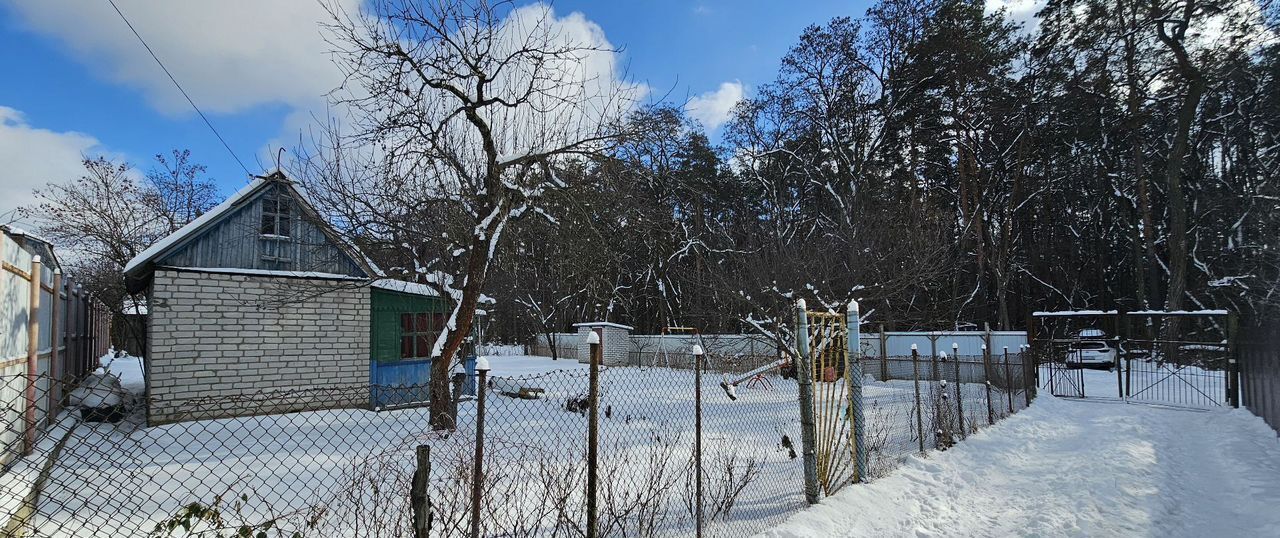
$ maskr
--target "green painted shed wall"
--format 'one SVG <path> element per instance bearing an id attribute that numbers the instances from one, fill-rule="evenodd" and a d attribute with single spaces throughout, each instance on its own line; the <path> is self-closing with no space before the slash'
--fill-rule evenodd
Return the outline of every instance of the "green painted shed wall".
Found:
<path id="1" fill-rule="evenodd" d="M 375 288 L 371 288 L 371 360 L 376 363 L 400 362 L 400 314 L 405 313 L 434 312 L 448 313 L 448 305 L 440 298 L 409 294 Z"/>

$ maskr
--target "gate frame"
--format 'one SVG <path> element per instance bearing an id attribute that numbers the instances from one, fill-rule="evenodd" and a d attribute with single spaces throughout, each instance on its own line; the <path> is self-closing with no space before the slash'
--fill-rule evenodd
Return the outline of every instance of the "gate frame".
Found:
<path id="1" fill-rule="evenodd" d="M 1224 340 L 1226 348 L 1223 352 L 1223 358 L 1228 362 L 1224 374 L 1224 388 L 1223 401 L 1218 407 L 1238 408 L 1240 404 L 1240 390 L 1237 340 L 1238 332 L 1238 316 L 1233 312 L 1225 310 L 1171 311 L 1149 310 L 1141 310 L 1121 313 L 1129 340 L 1153 342 L 1159 341 L 1153 337 L 1142 339 L 1131 338 L 1134 330 L 1133 319 L 1148 319 L 1163 320 L 1167 318 L 1200 318 L 1204 317 L 1225 318 Z M 1123 398 L 1128 402 L 1133 395 L 1130 376 L 1132 372 L 1130 358 L 1125 358 L 1125 369 L 1126 375 L 1122 386 Z M 1176 371 L 1169 375 L 1180 376 Z M 1178 405 L 1162 403 L 1162 405 Z"/>
<path id="2" fill-rule="evenodd" d="M 1129 403 L 1133 395 L 1131 373 L 1131 359 L 1124 350 L 1126 341 L 1154 341 L 1150 338 L 1136 340 L 1133 320 L 1141 318 L 1160 319 L 1175 317 L 1201 317 L 1210 316 L 1226 318 L 1225 342 L 1226 348 L 1224 355 L 1228 364 L 1224 374 L 1225 398 L 1220 407 L 1238 407 L 1240 383 L 1236 341 L 1238 325 L 1237 314 L 1224 310 L 1172 311 L 1150 310 L 1126 311 L 1110 310 L 1081 310 L 1077 311 L 1040 311 L 1032 313 L 1028 325 L 1028 343 L 1032 351 L 1036 386 L 1041 386 L 1040 367 L 1044 365 L 1047 356 L 1050 378 L 1046 386 L 1054 396 L 1063 397 L 1056 389 L 1057 385 L 1055 375 L 1057 361 L 1047 355 L 1054 352 L 1052 344 L 1078 337 L 1059 338 L 1051 334 L 1047 339 L 1039 338 L 1037 329 L 1042 327 L 1046 319 L 1110 319 L 1114 335 L 1105 339 L 1113 342 L 1116 353 L 1117 398 Z M 1084 385 L 1083 368 L 1078 378 L 1079 396 L 1069 396 L 1065 397 L 1090 398 Z"/>
<path id="3" fill-rule="evenodd" d="M 1078 311 L 1038 311 L 1032 313 L 1028 325 L 1028 342 L 1033 360 L 1035 386 L 1040 387 L 1040 367 L 1045 364 L 1041 359 L 1054 352 L 1054 343 L 1061 343 L 1079 339 L 1078 330 L 1075 335 L 1064 335 L 1060 337 L 1051 333 L 1047 340 L 1038 338 L 1038 324 L 1043 325 L 1047 319 L 1060 319 L 1073 320 L 1077 319 L 1098 320 L 1104 323 L 1089 323 L 1094 327 L 1101 328 L 1108 320 L 1112 334 L 1104 339 L 1112 342 L 1117 352 L 1114 367 L 1117 374 L 1118 391 L 1117 398 L 1124 399 L 1120 349 L 1126 336 L 1122 322 L 1123 314 L 1116 310 L 1080 310 Z M 1059 362 L 1049 357 L 1050 378 L 1046 386 L 1052 395 L 1057 397 L 1088 398 L 1082 368 L 1075 370 L 1078 374 L 1073 385 L 1079 389 L 1076 396 L 1058 394 L 1057 387 L 1056 370 L 1069 370 L 1064 362 L 1061 366 L 1053 366 Z"/>

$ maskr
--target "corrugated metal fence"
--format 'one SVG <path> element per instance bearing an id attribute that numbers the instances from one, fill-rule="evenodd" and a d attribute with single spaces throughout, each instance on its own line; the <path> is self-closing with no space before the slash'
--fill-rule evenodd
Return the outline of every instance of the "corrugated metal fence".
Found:
<path id="1" fill-rule="evenodd" d="M 1245 407 L 1265 420 L 1280 435 L 1280 322 L 1273 322 L 1249 327 L 1244 329 L 1239 340 L 1240 374 L 1241 390 Z"/>
<path id="2" fill-rule="evenodd" d="M 64 393 L 64 387 L 47 385 L 50 378 L 75 380 L 97 367 L 96 358 L 105 354 L 108 345 L 109 315 L 104 306 L 72 280 L 40 260 L 30 247 L 25 247 L 7 233 L 0 233 L 0 321 L 5 325 L 0 334 L 0 401 L 25 401 L 25 405 L 0 408 L 0 464 L 2 468 L 26 450 L 31 430 L 47 420 L 51 410 L 56 414 Z M 24 380 L 37 379 L 41 386 L 29 386 Z"/>
<path id="3" fill-rule="evenodd" d="M 1023 331 L 887 331 L 861 334 L 860 345 L 866 373 L 878 380 L 912 379 L 909 363 L 893 360 L 912 356 L 912 345 L 916 346 L 920 357 L 936 357 L 943 354 L 958 357 L 963 365 L 962 377 L 976 379 L 984 378 L 982 360 L 984 347 L 991 350 L 991 355 L 999 359 L 1005 354 L 1018 355 L 1027 343 L 1027 333 Z M 711 334 L 698 336 L 683 334 L 679 335 L 631 335 L 627 365 L 691 368 L 689 351 L 696 341 L 705 349 L 707 363 L 725 372 L 744 372 L 782 358 L 775 343 L 760 335 L 737 335 Z M 554 338 L 559 358 L 578 359 L 578 335 L 574 333 L 557 333 Z M 529 354 L 550 356 L 551 350 L 543 336 L 529 350 Z"/>

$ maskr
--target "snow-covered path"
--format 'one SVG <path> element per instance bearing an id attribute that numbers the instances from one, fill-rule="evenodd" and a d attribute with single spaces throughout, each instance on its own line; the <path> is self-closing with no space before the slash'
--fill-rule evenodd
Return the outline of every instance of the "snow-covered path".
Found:
<path id="1" fill-rule="evenodd" d="M 1191 411 L 1103 400 L 1080 401 L 1059 399 L 1044 394 L 1028 409 L 974 435 L 951 450 L 912 460 L 889 476 L 863 486 L 852 486 L 799 514 L 763 536 L 1177 536 L 1280 536 L 1280 441 L 1262 420 L 1243 410 Z"/>

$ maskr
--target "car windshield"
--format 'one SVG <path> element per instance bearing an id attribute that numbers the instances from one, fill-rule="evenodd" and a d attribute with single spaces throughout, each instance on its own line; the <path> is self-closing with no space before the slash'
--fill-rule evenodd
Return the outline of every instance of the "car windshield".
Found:
<path id="1" fill-rule="evenodd" d="M 1108 347 L 1105 343 L 1096 341 L 1086 341 L 1082 342 L 1073 343 L 1073 349 L 1082 350 L 1100 350 L 1105 349 Z"/>

